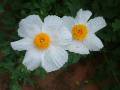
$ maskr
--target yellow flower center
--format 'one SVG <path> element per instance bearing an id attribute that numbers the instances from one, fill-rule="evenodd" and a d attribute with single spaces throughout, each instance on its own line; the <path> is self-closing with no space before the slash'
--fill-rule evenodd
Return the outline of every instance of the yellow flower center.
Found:
<path id="1" fill-rule="evenodd" d="M 50 36 L 48 34 L 44 33 L 41 33 L 39 34 L 35 37 L 34 42 L 35 46 L 40 49 L 45 49 L 49 47 L 51 42 Z"/>
<path id="2" fill-rule="evenodd" d="M 72 35 L 73 39 L 80 41 L 82 41 L 87 37 L 88 33 L 88 29 L 85 25 L 81 24 L 76 24 L 78 25 L 74 25 L 72 29 Z"/>

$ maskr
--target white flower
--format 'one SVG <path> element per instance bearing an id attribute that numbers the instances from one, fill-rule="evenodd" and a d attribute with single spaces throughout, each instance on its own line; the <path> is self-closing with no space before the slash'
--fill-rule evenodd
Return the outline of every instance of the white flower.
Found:
<path id="1" fill-rule="evenodd" d="M 40 66 L 42 67 L 48 72 L 54 71 L 59 69 L 67 62 L 68 58 L 68 54 L 63 47 L 69 43 L 72 37 L 68 30 L 64 27 L 63 21 L 57 16 L 54 15 L 48 16 L 44 19 L 44 24 L 42 21 L 39 17 L 38 15 L 31 15 L 27 17 L 26 18 L 21 20 L 19 24 L 18 35 L 23 38 L 22 39 L 11 43 L 12 48 L 19 51 L 26 50 L 26 53 L 24 58 L 23 63 L 27 68 L 27 69 L 32 71 Z"/>
<path id="2" fill-rule="evenodd" d="M 95 32 L 96 32 L 106 26 L 106 23 L 104 19 L 102 18 L 104 17 L 95 17 L 94 19 L 90 19 L 89 21 L 89 17 L 90 18 L 92 14 L 91 11 L 87 10 L 84 10 L 80 9 L 77 14 L 76 18 L 74 19 L 73 17 L 67 16 L 65 16 L 61 19 L 65 22 L 64 23 L 71 33 L 72 35 L 72 42 L 69 46 L 68 44 L 68 49 L 69 51 L 81 54 L 89 54 L 89 51 L 99 51 L 103 46 L 102 42 L 101 41 L 95 34 Z"/>

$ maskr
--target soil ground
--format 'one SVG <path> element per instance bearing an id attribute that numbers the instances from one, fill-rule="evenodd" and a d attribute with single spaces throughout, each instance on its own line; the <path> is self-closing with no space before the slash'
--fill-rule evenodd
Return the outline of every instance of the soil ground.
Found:
<path id="1" fill-rule="evenodd" d="M 107 83 L 101 84 L 101 82 L 96 84 L 97 83 L 89 83 L 88 80 L 89 79 L 93 77 L 94 77 L 95 71 L 96 73 L 95 67 L 99 64 L 101 63 L 97 61 L 101 61 L 97 59 L 98 60 L 87 60 L 88 61 L 84 62 L 85 61 L 77 63 L 69 66 L 67 70 L 60 70 L 53 72 L 49 73 L 45 78 L 46 79 L 41 79 L 38 77 L 33 77 L 33 79 L 37 82 L 35 86 L 34 87 L 30 85 L 23 85 L 23 90 L 101 90 L 102 86 L 106 84 Z M 1 76 L 0 77 L 0 90 L 8 90 L 9 80 L 9 76 L 7 75 L 3 75 Z M 98 58 L 100 59 L 99 56 Z"/>

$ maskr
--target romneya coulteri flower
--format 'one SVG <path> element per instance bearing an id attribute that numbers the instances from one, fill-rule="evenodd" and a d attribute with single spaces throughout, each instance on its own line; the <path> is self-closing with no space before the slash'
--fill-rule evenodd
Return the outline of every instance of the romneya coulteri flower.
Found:
<path id="1" fill-rule="evenodd" d="M 14 50 L 23 51 L 21 50 L 26 50 L 26 53 L 24 58 L 23 63 L 27 68 L 27 69 L 32 71 L 40 66 L 42 67 L 48 72 L 54 71 L 59 69 L 67 62 L 68 58 L 68 54 L 63 47 L 67 45 L 71 39 L 72 37 L 69 31 L 64 26 L 63 22 L 60 18 L 60 17 L 54 15 L 48 16 L 44 19 L 44 22 L 42 22 L 42 21 L 38 15 L 31 15 L 27 17 L 26 18 L 21 20 L 19 24 L 18 33 L 19 36 L 23 38 L 22 39 L 14 42 L 11 42 L 11 45 Z"/>
<path id="2" fill-rule="evenodd" d="M 91 18 L 92 12 L 88 10 L 84 10 L 80 9 L 77 13 L 77 16 L 74 18 L 69 16 L 65 16 L 61 19 L 65 22 L 64 23 L 71 33 L 72 35 L 72 41 L 70 45 L 68 45 L 68 49 L 69 51 L 81 54 L 89 54 L 89 51 L 99 51 L 103 46 L 102 42 L 101 41 L 95 34 L 97 31 L 105 27 L 106 25 L 106 23 L 104 19 L 102 18 L 104 17 L 96 17 L 92 19 L 89 20 L 90 16 Z"/>

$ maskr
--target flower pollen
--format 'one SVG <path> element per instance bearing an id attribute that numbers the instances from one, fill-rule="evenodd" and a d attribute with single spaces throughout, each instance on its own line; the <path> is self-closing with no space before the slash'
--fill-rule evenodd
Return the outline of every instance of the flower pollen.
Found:
<path id="1" fill-rule="evenodd" d="M 39 34 L 35 37 L 34 42 L 35 46 L 40 49 L 45 49 L 49 47 L 51 42 L 50 36 L 48 34 L 44 33 L 41 33 Z"/>
<path id="2" fill-rule="evenodd" d="M 78 25 L 74 25 L 72 29 L 72 35 L 73 39 L 80 41 L 82 41 L 86 38 L 88 34 L 88 30 L 86 26 L 82 24 L 76 24 Z"/>

